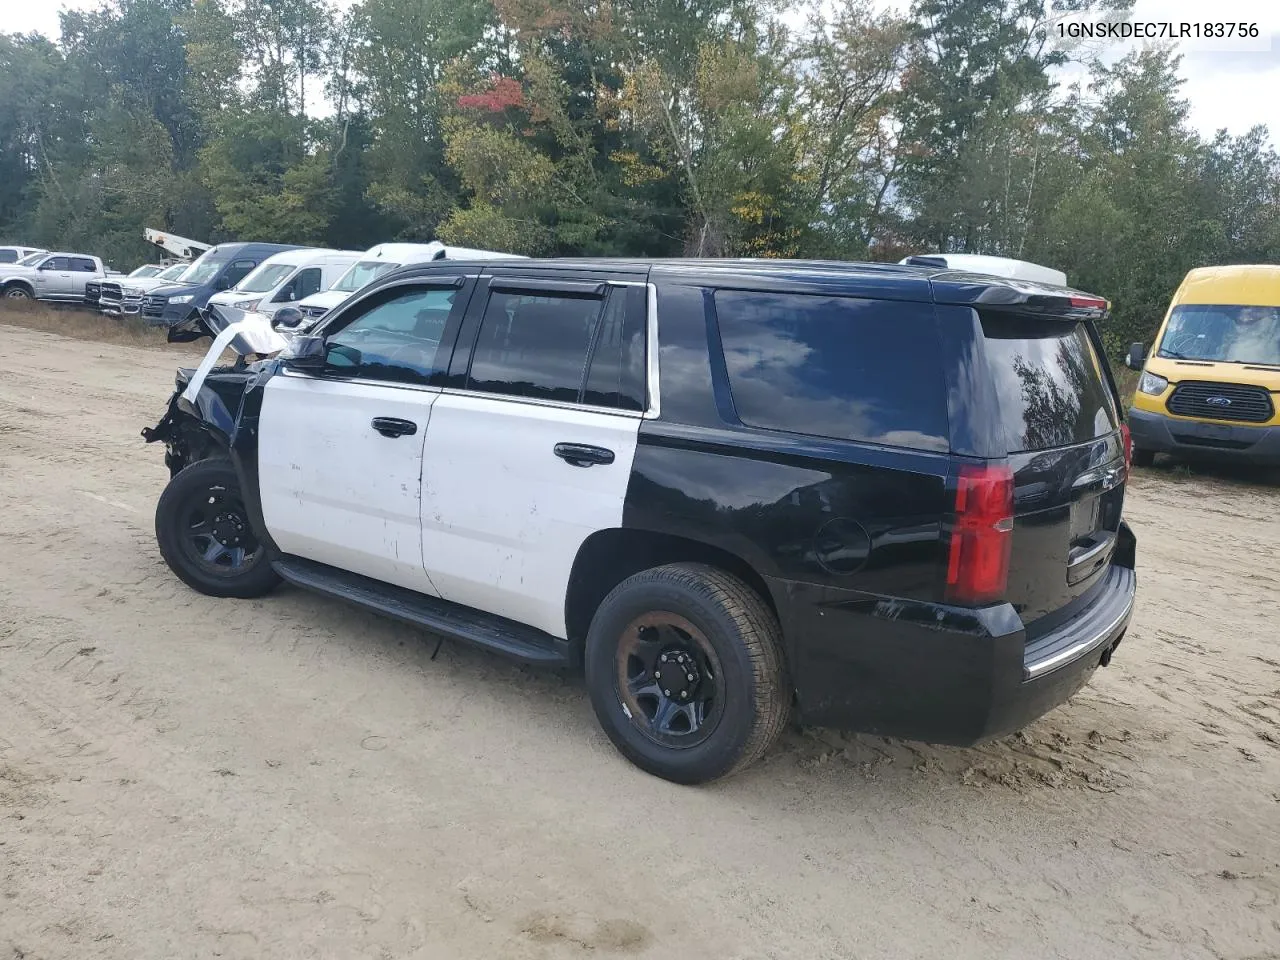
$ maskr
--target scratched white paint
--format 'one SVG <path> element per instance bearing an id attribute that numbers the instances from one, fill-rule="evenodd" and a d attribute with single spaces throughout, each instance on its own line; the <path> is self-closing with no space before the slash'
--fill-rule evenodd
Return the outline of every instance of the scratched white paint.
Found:
<path id="1" fill-rule="evenodd" d="M 283 374 L 267 381 L 260 421 L 259 471 L 265 526 L 284 552 L 436 596 L 423 565 L 419 506 L 423 446 L 436 393 Z M 418 424 L 415 435 L 387 438 L 373 430 L 370 422 L 377 417 L 394 417 Z"/>
<path id="2" fill-rule="evenodd" d="M 573 562 L 584 539 L 598 530 L 621 527 L 625 496 L 636 448 L 640 421 L 635 417 L 522 403 L 498 398 L 444 393 L 435 403 L 426 440 L 422 493 L 423 555 L 430 578 L 444 598 L 527 624 L 565 638 L 564 599 Z M 553 447 L 560 442 L 590 444 L 614 451 L 613 464 L 575 467 L 554 456 Z"/>

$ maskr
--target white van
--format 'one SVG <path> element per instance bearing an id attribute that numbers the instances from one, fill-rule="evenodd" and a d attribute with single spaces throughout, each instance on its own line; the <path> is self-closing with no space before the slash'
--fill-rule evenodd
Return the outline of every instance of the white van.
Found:
<path id="1" fill-rule="evenodd" d="M 282 251 L 266 259 L 230 289 L 214 294 L 209 301 L 210 305 L 226 307 L 246 313 L 255 312 L 270 318 L 280 309 L 298 305 L 301 300 L 327 290 L 354 264 L 363 256 L 360 252 L 309 248 Z"/>
<path id="2" fill-rule="evenodd" d="M 973 254 L 929 254 L 904 258 L 898 263 L 906 265 L 934 266 L 999 277 L 1047 284 L 1063 287 L 1067 286 L 1067 278 L 1064 272 L 1017 259 Z"/>
<path id="3" fill-rule="evenodd" d="M 324 315 L 371 281 L 397 267 L 443 259 L 493 259 L 524 258 L 519 255 L 445 245 L 437 241 L 424 244 L 404 243 L 389 243 L 377 245 L 360 255 L 358 260 L 340 279 L 324 292 L 307 297 L 299 305 L 307 325 Z"/>

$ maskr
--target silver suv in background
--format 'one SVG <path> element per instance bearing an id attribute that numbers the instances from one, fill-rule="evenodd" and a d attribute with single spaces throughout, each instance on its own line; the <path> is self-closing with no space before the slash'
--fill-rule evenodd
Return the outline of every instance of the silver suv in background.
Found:
<path id="1" fill-rule="evenodd" d="M 101 281 L 108 275 L 100 258 L 83 254 L 55 252 L 34 254 L 12 264 L 0 265 L 0 292 L 6 299 L 23 300 L 35 299 L 52 302 L 85 303 L 87 283 Z"/>

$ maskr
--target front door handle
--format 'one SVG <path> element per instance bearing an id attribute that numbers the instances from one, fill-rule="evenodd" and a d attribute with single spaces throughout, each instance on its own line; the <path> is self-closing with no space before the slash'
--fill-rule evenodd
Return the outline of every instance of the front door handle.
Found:
<path id="1" fill-rule="evenodd" d="M 373 429 L 383 436 L 389 438 L 414 435 L 418 429 L 415 422 L 398 418 L 386 417 L 376 417 L 370 422 Z"/>
<path id="2" fill-rule="evenodd" d="M 613 463 L 615 459 L 614 451 L 602 447 L 584 444 L 572 443 L 557 443 L 554 447 L 554 454 L 572 465 L 580 467 L 589 467 L 593 465 L 607 465 Z"/>

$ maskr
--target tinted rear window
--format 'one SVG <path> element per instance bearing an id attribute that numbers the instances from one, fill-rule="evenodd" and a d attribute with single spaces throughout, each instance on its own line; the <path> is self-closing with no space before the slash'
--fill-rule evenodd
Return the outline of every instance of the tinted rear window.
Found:
<path id="1" fill-rule="evenodd" d="M 769 429 L 942 452 L 949 448 L 946 399 L 940 356 L 940 346 L 932 305 L 823 296 L 721 290 L 715 294 L 716 313 L 735 407 L 742 422 Z"/>
<path id="2" fill-rule="evenodd" d="M 495 393 L 568 402 L 579 402 L 589 351 L 603 307 L 602 299 L 562 295 L 540 296 L 496 291 L 490 297 L 475 346 L 468 383 L 469 389 Z"/>
<path id="3" fill-rule="evenodd" d="M 1113 398 L 1104 376 L 1102 362 L 1084 325 L 987 314 L 982 317 L 988 363 L 994 378 L 998 401 L 998 414 L 1004 422 L 1010 452 L 1034 451 L 1073 445 L 1108 435 L 1117 428 L 1118 420 Z"/>

